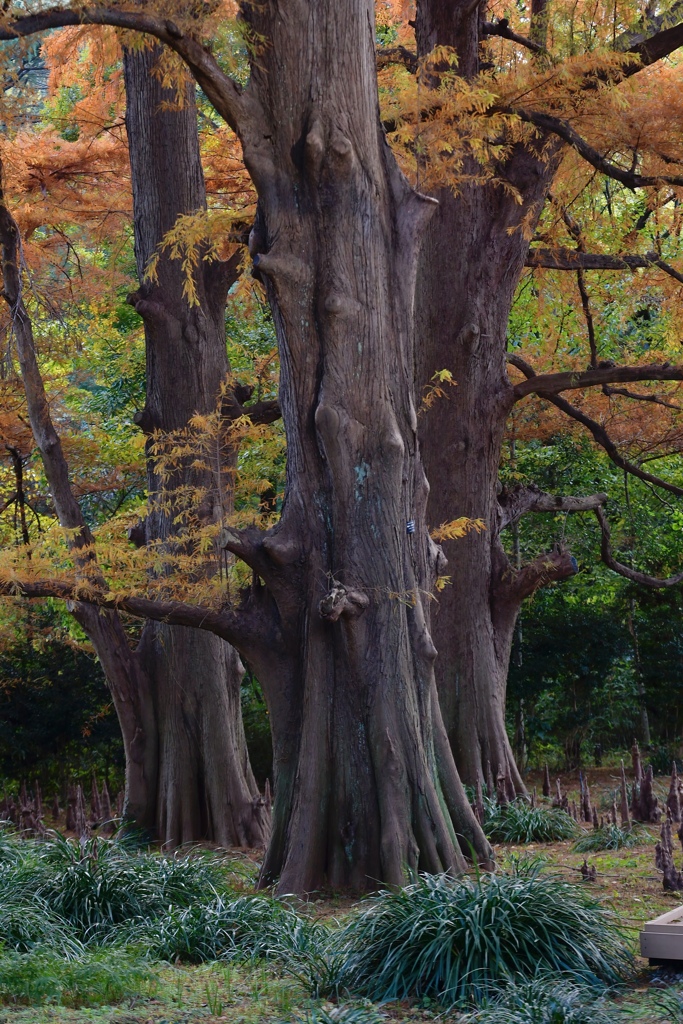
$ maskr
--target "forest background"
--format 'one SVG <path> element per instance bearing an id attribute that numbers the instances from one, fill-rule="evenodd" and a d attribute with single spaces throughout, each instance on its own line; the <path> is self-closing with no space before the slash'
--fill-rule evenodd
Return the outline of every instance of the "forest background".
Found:
<path id="1" fill-rule="evenodd" d="M 144 437 L 134 419 L 146 403 L 142 319 L 126 299 L 136 286 L 121 58 L 112 28 L 70 28 L 25 45 L 20 64 L 6 42 L 7 74 L 3 100 L 5 191 L 19 225 L 31 286 L 32 313 L 52 414 L 63 436 L 79 504 L 100 545 L 100 557 L 125 580 L 144 569 L 128 536 L 143 517 L 147 499 Z M 619 756 L 637 735 L 661 772 L 681 753 L 683 670 L 679 589 L 645 589 L 599 563 L 601 532 L 592 512 L 524 516 L 502 535 L 508 555 L 519 567 L 557 546 L 570 550 L 579 570 L 562 582 L 540 587 L 525 603 L 515 631 L 508 686 L 507 725 L 520 768 L 548 763 L 560 770 Z M 619 269 L 552 269 L 540 254 L 518 286 L 508 330 L 508 350 L 530 359 L 539 373 L 570 365 L 582 371 L 594 347 L 603 365 L 615 362 L 679 363 L 680 342 L 679 185 L 660 181 L 635 191 L 569 154 L 532 240 L 532 251 L 591 252 L 623 260 Z M 22 779 L 39 779 L 45 791 L 96 770 L 114 790 L 122 785 L 123 750 L 115 715 L 93 651 L 62 603 L 52 598 L 33 603 L 18 598 L 3 600 L 0 669 L 0 772 L 11 789 Z M 674 494 L 624 472 L 578 424 L 534 396 L 509 417 L 499 479 L 504 487 L 533 484 L 552 494 L 606 494 L 615 550 L 621 562 L 664 578 L 678 571 L 683 514 Z M 52 499 L 25 415 L 23 392 L 15 375 L 8 318 L 2 371 L 0 518 L 4 551 L 31 548 L 34 562 L 58 563 L 62 555 Z M 578 406 L 607 430 L 622 460 L 660 473 L 679 490 L 683 486 L 678 384 L 640 386 L 640 398 L 615 388 L 583 393 Z M 208 216 L 186 220 L 168 241 L 172 254 L 186 265 L 189 290 L 199 249 L 232 232 L 225 259 L 241 252 L 254 201 L 234 137 L 199 93 L 199 123 L 208 199 Z M 382 2 L 378 7 L 378 47 L 389 55 L 380 73 L 383 118 L 408 174 L 420 185 L 420 125 L 410 113 L 415 79 L 401 54 L 411 48 L 411 10 Z M 228 301 L 227 336 L 233 378 L 257 390 L 260 401 L 276 398 L 278 369 L 274 328 L 260 284 L 251 278 L 245 257 L 243 272 Z M 285 446 L 278 422 L 243 429 L 236 478 L 236 522 L 269 524 L 279 515 L 284 487 Z M 647 151 L 647 131 L 668 135 L 667 161 L 674 163 L 681 148 L 674 99 L 676 59 L 660 70 L 629 113 L 628 126 L 590 124 L 597 149 L 628 149 L 634 133 Z M 248 671 L 242 685 L 242 709 L 252 766 L 261 787 L 272 774 L 268 716 L 258 680 Z M 442 378 L 424 391 L 426 408 L 458 402 L 458 379 Z M 219 41 L 236 74 L 245 74 L 248 47 L 238 33 Z M 590 13 L 576 7 L 576 33 L 591 36 Z M 211 436 L 211 422 L 197 422 L 194 446 Z M 508 48 L 504 25 L 490 45 Z M 491 25 L 516 17 L 501 6 Z M 125 623 L 132 642 L 140 628 L 132 618 Z"/>

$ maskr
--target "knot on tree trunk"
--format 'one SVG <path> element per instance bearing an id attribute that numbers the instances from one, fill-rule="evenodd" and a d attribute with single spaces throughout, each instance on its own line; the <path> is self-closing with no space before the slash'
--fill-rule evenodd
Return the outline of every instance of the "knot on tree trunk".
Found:
<path id="1" fill-rule="evenodd" d="M 340 617 L 352 618 L 361 615 L 368 606 L 369 602 L 367 595 L 359 591 L 347 590 L 342 584 L 336 583 L 319 603 L 319 611 L 322 618 L 331 622 L 336 622 Z"/>
<path id="2" fill-rule="evenodd" d="M 133 421 L 135 425 L 139 427 L 142 432 L 147 435 L 152 434 L 156 428 L 153 414 L 147 406 L 146 406 L 141 410 L 136 411 L 133 416 Z"/>

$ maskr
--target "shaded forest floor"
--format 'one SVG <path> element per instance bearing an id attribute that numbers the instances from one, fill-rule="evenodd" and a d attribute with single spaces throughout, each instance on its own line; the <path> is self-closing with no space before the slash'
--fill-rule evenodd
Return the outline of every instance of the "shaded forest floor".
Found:
<path id="1" fill-rule="evenodd" d="M 215 963 L 193 967 L 179 964 L 160 966 L 147 993 L 112 1006 L 76 1009 L 59 1006 L 24 1006 L 8 1004 L 0 1005 L 0 1024 L 35 1024 L 48 1021 L 66 1024 L 190 1024 L 194 1022 L 244 1024 L 291 1022 L 333 1024 L 335 1008 L 310 999 L 297 981 L 266 965 L 244 966 Z M 658 826 L 644 828 L 640 842 L 633 848 L 584 854 L 574 851 L 574 841 L 496 846 L 497 859 L 503 868 L 514 858 L 541 858 L 547 867 L 571 881 L 578 881 L 584 858 L 597 869 L 597 880 L 586 883 L 612 906 L 635 952 L 638 948 L 638 932 L 643 923 L 683 903 L 683 894 L 665 893 L 654 860 Z M 637 972 L 627 988 L 614 996 L 615 1019 L 646 1023 L 683 1021 L 683 1015 L 661 1006 L 661 993 L 667 990 L 683 991 L 683 973 L 651 968 L 644 959 L 636 958 Z M 619 783 L 618 770 L 611 768 L 588 770 L 592 797 L 599 813 L 607 814 Z M 420 1003 L 390 1004 L 377 1008 L 387 1022 L 440 1020 L 439 1008 L 424 1000 Z M 326 896 L 308 903 L 307 911 L 317 917 L 344 919 L 356 902 L 347 896 Z M 249 891 L 258 871 L 259 852 L 232 851 L 230 856 L 240 888 Z M 578 773 L 561 775 L 563 787 L 578 803 Z M 663 804 L 668 790 L 668 779 L 656 779 L 657 794 Z M 349 1024 L 365 1024 L 362 1006 Z M 533 772 L 527 782 L 541 788 L 541 776 Z M 457 1013 L 447 1018 L 457 1022 Z"/>

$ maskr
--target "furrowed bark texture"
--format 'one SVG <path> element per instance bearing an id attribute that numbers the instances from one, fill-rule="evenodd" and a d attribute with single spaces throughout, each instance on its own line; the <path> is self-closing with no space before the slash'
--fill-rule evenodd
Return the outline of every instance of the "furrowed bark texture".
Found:
<path id="1" fill-rule="evenodd" d="M 437 401 L 421 420 L 421 439 L 430 491 L 428 518 L 431 527 L 464 515 L 485 520 L 486 531 L 443 544 L 453 585 L 441 592 L 433 620 L 433 635 L 438 654 L 435 669 L 443 714 L 457 764 L 464 781 L 475 785 L 478 771 L 484 779 L 489 761 L 495 778 L 505 776 L 509 796 L 525 791 L 505 728 L 505 695 L 511 637 L 520 600 L 510 618 L 512 594 L 504 582 L 514 570 L 508 563 L 498 536 L 498 471 L 506 422 L 514 398 L 505 365 L 506 331 L 513 296 L 525 263 L 529 244 L 519 224 L 530 207 L 538 217 L 557 164 L 552 158 L 543 162 L 519 146 L 499 173 L 521 192 L 525 204 L 519 206 L 501 187 L 464 184 L 456 196 L 448 188 L 438 192 L 439 208 L 427 227 L 422 249 L 416 297 L 419 386 L 426 384 L 438 369 L 451 369 L 457 386 L 447 400 Z M 416 21 L 418 53 L 424 55 L 437 45 L 453 46 L 458 52 L 460 73 L 471 78 L 478 70 L 479 15 L 463 0 L 448 5 L 441 0 L 419 0 Z"/>
<path id="2" fill-rule="evenodd" d="M 260 880 L 264 886 L 278 879 L 279 892 L 310 892 L 324 886 L 359 890 L 404 881 L 411 872 L 463 869 L 457 834 L 473 842 L 483 860 L 491 854 L 466 800 L 447 747 L 436 695 L 426 599 L 440 554 L 424 528 L 428 489 L 420 457 L 414 401 L 412 323 L 416 244 L 433 204 L 413 192 L 397 169 L 379 126 L 372 0 L 317 0 L 293 5 L 284 19 L 270 2 L 248 7 L 246 17 L 264 41 L 248 90 L 264 112 L 268 141 L 253 148 L 245 132 L 245 159 L 260 193 L 259 211 L 251 246 L 257 272 L 264 279 L 275 316 L 281 357 L 281 404 L 288 445 L 286 500 L 280 524 L 264 537 L 226 543 L 252 565 L 267 587 L 255 586 L 252 601 L 270 603 L 280 630 L 280 651 L 248 653 L 269 700 L 275 755 L 275 807 L 272 838 Z"/>
<path id="3" fill-rule="evenodd" d="M 136 256 L 141 287 L 129 300 L 144 319 L 147 369 L 146 405 L 136 419 L 147 434 L 182 430 L 194 415 L 214 413 L 229 369 L 225 335 L 225 298 L 236 273 L 233 265 L 200 263 L 196 276 L 199 304 L 191 307 L 182 292 L 185 279 L 180 261 L 159 254 L 155 280 L 145 281 L 146 266 L 179 216 L 204 209 L 206 201 L 198 138 L 194 85 L 187 88 L 183 108 L 173 109 L 173 93 L 163 89 L 153 72 L 161 50 L 157 47 L 124 53 L 127 106 L 126 116 L 133 188 Z M 157 837 L 170 846 L 207 839 L 223 845 L 261 846 L 268 836 L 268 816 L 249 765 L 240 709 L 240 688 L 243 668 L 237 652 L 219 637 L 203 631 L 148 620 L 137 652 L 151 683 L 156 724 L 157 778 L 153 815 Z M 207 472 L 181 468 L 165 486 L 164 498 L 173 506 L 173 488 L 204 487 L 208 496 L 199 512 L 204 522 L 218 521 L 232 508 L 230 465 L 219 468 L 227 487 L 221 504 L 214 478 Z M 150 506 L 145 525 L 147 542 L 173 540 L 173 511 L 159 502 L 162 485 L 148 459 Z"/>

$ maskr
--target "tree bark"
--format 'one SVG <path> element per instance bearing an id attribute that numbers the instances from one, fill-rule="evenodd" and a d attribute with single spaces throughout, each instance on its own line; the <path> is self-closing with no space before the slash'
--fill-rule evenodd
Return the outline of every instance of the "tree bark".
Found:
<path id="1" fill-rule="evenodd" d="M 185 272 L 180 262 L 159 251 L 159 245 L 180 216 L 205 209 L 206 200 L 198 137 L 194 85 L 186 87 L 183 106 L 173 110 L 174 93 L 163 88 L 152 71 L 161 53 L 159 46 L 123 53 L 127 102 L 126 118 L 132 174 L 136 258 L 140 288 L 129 300 L 144 319 L 148 384 L 145 408 L 135 417 L 150 438 L 185 428 L 194 415 L 215 413 L 229 370 L 225 333 L 225 302 L 229 286 L 235 280 L 237 259 L 228 264 L 200 262 L 195 275 L 199 304 L 191 307 L 184 295 Z M 217 635 L 148 620 L 137 652 L 151 683 L 156 723 L 157 785 L 146 819 L 153 818 L 158 839 L 170 846 L 207 839 L 223 845 L 262 846 L 267 838 L 269 821 L 249 764 L 240 710 L 240 690 L 243 668 L 237 653 Z M 209 472 L 184 467 L 162 486 L 151 453 L 148 459 L 149 511 L 145 521 L 146 543 L 171 540 L 175 531 L 173 511 L 159 501 L 161 489 L 173 505 L 173 489 L 193 486 L 207 491 L 199 514 L 205 522 L 219 521 L 232 510 L 232 481 L 220 497 Z M 155 280 L 144 279 L 148 261 L 158 254 Z M 232 467 L 221 466 L 222 475 Z"/>
<path id="2" fill-rule="evenodd" d="M 426 531 L 427 486 L 418 446 L 414 388 L 412 321 L 417 240 L 434 204 L 414 192 L 397 169 L 378 122 L 372 0 L 318 0 L 293 6 L 282 19 L 271 4 L 250 5 L 244 14 L 256 37 L 266 40 L 253 67 L 247 99 L 260 110 L 259 132 L 243 131 L 244 158 L 259 192 L 259 211 L 251 242 L 255 268 L 265 284 L 274 313 L 281 357 L 281 404 L 288 445 L 286 496 L 280 523 L 269 533 L 225 531 L 225 545 L 254 568 L 253 608 L 269 608 L 279 640 L 273 650 L 244 651 L 265 689 L 273 731 L 275 767 L 275 806 L 272 837 L 261 875 L 262 886 L 278 880 L 279 892 L 310 892 L 325 887 L 365 890 L 382 883 L 399 884 L 416 871 L 460 871 L 465 865 L 458 843 L 472 841 L 482 861 L 491 853 L 466 799 L 446 742 L 436 694 L 427 599 L 441 554 Z"/>
<path id="3" fill-rule="evenodd" d="M 502 567 L 498 525 L 498 474 L 506 422 L 514 398 L 505 365 L 507 325 L 514 293 L 525 264 L 529 243 L 520 221 L 530 210 L 538 217 L 557 164 L 550 153 L 541 161 L 529 148 L 515 147 L 511 158 L 498 172 L 524 196 L 520 207 L 508 192 L 492 184 L 462 185 L 457 195 L 447 188 L 438 192 L 439 209 L 427 227 L 423 241 L 416 297 L 417 334 L 420 339 L 418 381 L 423 387 L 437 370 L 450 369 L 457 385 L 448 399 L 436 402 L 422 416 L 420 433 L 427 476 L 431 484 L 427 519 L 432 527 L 461 516 L 483 519 L 487 529 L 443 544 L 453 585 L 442 590 L 433 619 L 434 642 L 439 653 L 435 668 L 444 719 L 459 771 L 467 783 L 475 785 L 478 772 L 485 779 L 488 761 L 495 779 L 505 777 L 509 796 L 525 792 L 505 727 L 505 696 L 512 630 L 506 613 L 504 629 L 496 611 Z M 460 1 L 448 6 L 442 0 L 420 0 L 416 20 L 418 55 L 425 55 L 436 45 L 453 46 L 459 55 L 458 73 L 471 78 L 477 73 L 480 30 L 479 8 Z"/>

